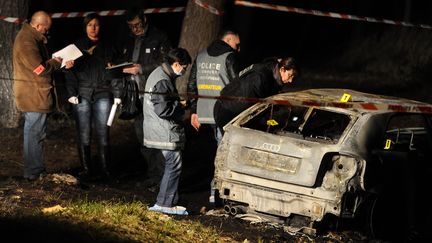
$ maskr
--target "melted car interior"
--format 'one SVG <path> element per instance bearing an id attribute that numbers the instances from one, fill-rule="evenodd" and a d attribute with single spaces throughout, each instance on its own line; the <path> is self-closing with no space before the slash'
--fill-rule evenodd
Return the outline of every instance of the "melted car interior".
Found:
<path id="1" fill-rule="evenodd" d="M 245 123 L 240 126 L 273 134 L 289 136 L 293 134 L 298 134 L 302 135 L 304 139 L 309 139 L 336 143 L 342 135 L 350 121 L 349 115 L 334 112 L 310 107 L 291 106 L 274 104 L 270 104 L 258 114 L 245 122 Z"/>

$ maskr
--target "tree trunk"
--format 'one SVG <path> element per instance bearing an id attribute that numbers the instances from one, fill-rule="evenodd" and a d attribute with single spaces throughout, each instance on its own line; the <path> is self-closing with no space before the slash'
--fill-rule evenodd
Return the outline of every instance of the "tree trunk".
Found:
<path id="1" fill-rule="evenodd" d="M 181 34 L 179 44 L 179 46 L 186 49 L 194 60 L 198 52 L 208 46 L 217 36 L 220 30 L 223 15 L 217 15 L 200 6 L 193 0 L 189 0 L 186 9 L 183 21 Z M 186 93 L 187 80 L 190 72 L 190 68 L 188 68 L 187 73 L 178 79 L 177 86 L 179 93 Z M 224 10 L 225 0 L 202 0 L 202 2 L 215 8 L 221 12 Z"/>
<path id="2" fill-rule="evenodd" d="M 404 21 L 407 22 L 411 22 L 411 15 L 412 5 L 412 1 L 410 0 L 405 0 L 404 13 Z"/>
<path id="3" fill-rule="evenodd" d="M 0 127 L 17 127 L 19 123 L 20 114 L 16 108 L 12 89 L 13 79 L 12 56 L 12 51 L 14 39 L 21 25 L 4 21 L 0 21 L 0 31 L 1 35 L 0 42 L 0 78 L 1 82 L 0 87 Z M 0 15 L 10 17 L 17 17 L 24 20 L 27 16 L 30 2 L 30 0 L 16 0 L 12 1 L 4 0 L 0 0 Z"/>

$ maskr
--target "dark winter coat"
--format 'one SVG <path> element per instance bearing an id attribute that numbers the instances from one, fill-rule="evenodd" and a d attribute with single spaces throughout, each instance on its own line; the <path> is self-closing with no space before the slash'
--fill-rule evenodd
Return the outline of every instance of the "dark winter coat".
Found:
<path id="1" fill-rule="evenodd" d="M 67 71 L 66 72 L 66 88 L 69 96 L 83 97 L 91 101 L 101 98 L 112 98 L 114 97 L 119 98 L 121 94 L 121 84 L 120 80 L 112 79 L 106 69 L 109 63 L 113 63 L 115 60 L 118 53 L 114 47 L 114 46 L 107 42 L 101 41 L 96 42 L 92 41 L 87 37 L 85 37 L 74 43 L 83 53 L 83 56 L 76 60 L 73 68 Z"/>
<path id="2" fill-rule="evenodd" d="M 152 71 L 162 63 L 162 59 L 164 54 L 168 52 L 171 48 L 170 42 L 166 33 L 162 31 L 151 25 L 147 25 L 144 35 L 137 37 L 131 34 L 129 35 L 120 43 L 122 55 L 122 62 L 134 62 L 140 64 L 142 69 L 139 74 L 141 84 L 140 82 L 138 85 L 140 93 L 144 91 L 145 83 L 148 77 Z M 138 60 L 133 60 L 133 55 L 135 44 L 135 38 L 139 38 L 142 40 L 138 58 Z"/>
<path id="3" fill-rule="evenodd" d="M 21 29 L 16 36 L 13 48 L 13 64 L 14 78 L 13 89 L 15 100 L 18 110 L 25 112 L 42 112 L 46 113 L 52 111 L 53 95 L 52 74 L 55 70 L 60 68 L 60 63 L 49 57 L 48 52 L 45 45 L 47 41 L 46 37 L 41 33 L 37 31 L 31 25 L 24 23 Z"/>
<path id="4" fill-rule="evenodd" d="M 277 67 L 278 61 L 275 59 L 267 59 L 261 63 L 252 65 L 241 72 L 240 76 L 237 81 L 229 83 L 221 92 L 221 96 L 227 96 L 251 98 L 264 98 L 279 93 L 283 87 L 280 75 Z M 253 102 L 241 101 L 233 101 L 221 99 L 216 102 L 214 113 L 217 125 L 222 127 L 240 113 L 254 104 Z"/>

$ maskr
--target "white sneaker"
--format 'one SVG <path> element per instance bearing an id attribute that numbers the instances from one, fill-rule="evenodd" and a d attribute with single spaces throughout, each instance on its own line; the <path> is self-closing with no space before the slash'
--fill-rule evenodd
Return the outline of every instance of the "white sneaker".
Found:
<path id="1" fill-rule="evenodd" d="M 150 211 L 159 212 L 167 214 L 182 215 L 188 215 L 188 213 L 185 207 L 180 206 L 168 207 L 158 206 L 160 205 L 155 204 L 155 205 L 147 209 Z"/>

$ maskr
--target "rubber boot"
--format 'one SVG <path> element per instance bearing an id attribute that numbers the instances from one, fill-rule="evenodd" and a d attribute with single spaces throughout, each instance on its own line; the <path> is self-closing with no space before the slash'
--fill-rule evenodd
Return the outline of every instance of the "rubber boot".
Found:
<path id="1" fill-rule="evenodd" d="M 81 162 L 82 170 L 79 174 L 79 177 L 82 179 L 87 180 L 93 175 L 93 171 L 91 165 L 91 153 L 90 146 L 88 145 L 79 145 L 78 149 L 80 161 Z"/>
<path id="2" fill-rule="evenodd" d="M 109 172 L 110 166 L 110 153 L 109 146 L 102 146 L 99 148 L 100 172 L 100 173 L 103 179 L 108 179 L 110 176 L 110 170 Z"/>

